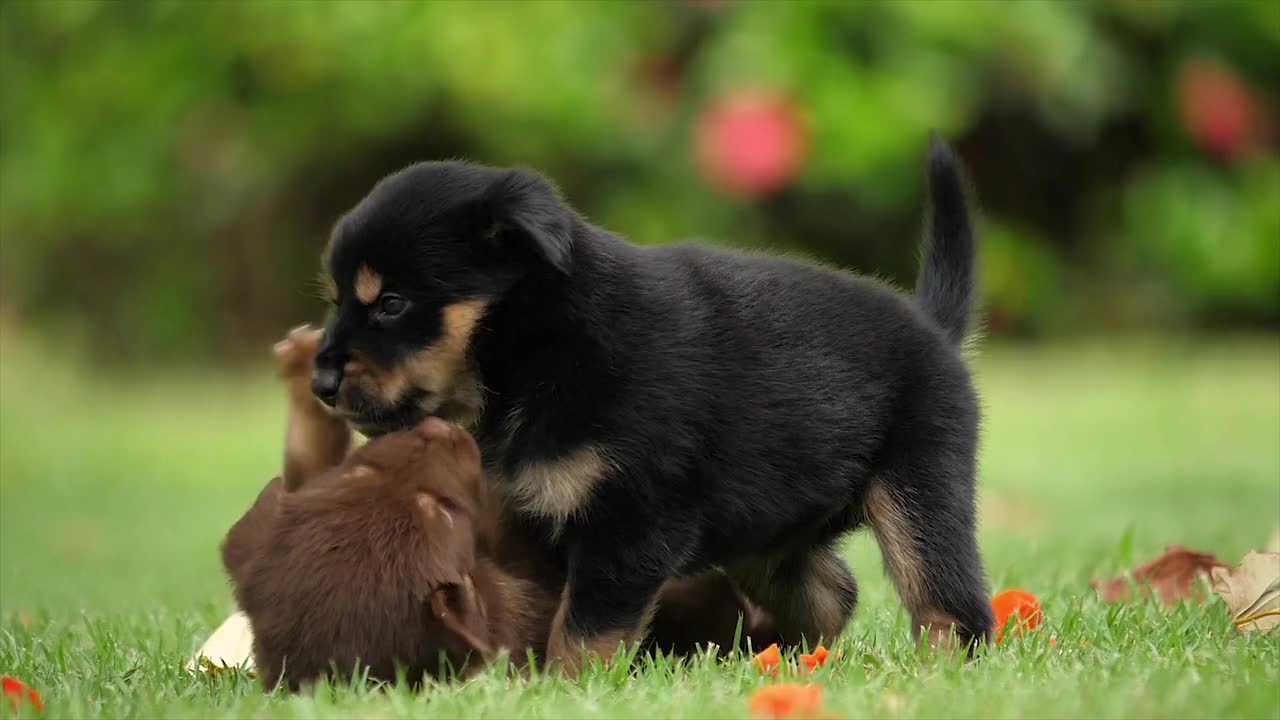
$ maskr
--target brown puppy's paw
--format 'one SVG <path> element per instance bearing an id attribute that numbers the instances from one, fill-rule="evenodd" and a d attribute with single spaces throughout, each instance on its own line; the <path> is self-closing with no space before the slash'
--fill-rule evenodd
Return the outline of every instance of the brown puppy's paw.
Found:
<path id="1" fill-rule="evenodd" d="M 323 335 L 323 331 L 311 328 L 309 324 L 303 324 L 290 330 L 286 337 L 273 346 L 273 353 L 276 359 L 278 375 L 289 380 L 304 379 L 309 383 L 313 367 L 313 361 Z"/>

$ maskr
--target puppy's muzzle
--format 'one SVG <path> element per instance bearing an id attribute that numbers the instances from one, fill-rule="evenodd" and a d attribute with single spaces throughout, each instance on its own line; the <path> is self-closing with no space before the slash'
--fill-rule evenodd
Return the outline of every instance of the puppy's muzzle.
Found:
<path id="1" fill-rule="evenodd" d="M 314 395 L 322 402 L 329 407 L 335 407 L 343 379 L 343 367 L 345 360 L 336 349 L 327 334 L 314 359 L 314 369 L 312 374 L 311 389 Z"/>
<path id="2" fill-rule="evenodd" d="M 313 394 L 326 405 L 331 408 L 335 406 L 343 377 L 340 368 L 323 368 L 317 367 L 313 373 L 311 387 Z"/>

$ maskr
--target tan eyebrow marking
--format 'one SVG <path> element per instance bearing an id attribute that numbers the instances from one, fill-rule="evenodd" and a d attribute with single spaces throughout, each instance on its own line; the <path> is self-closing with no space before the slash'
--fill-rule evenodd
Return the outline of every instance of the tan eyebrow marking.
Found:
<path id="1" fill-rule="evenodd" d="M 371 305 L 382 292 L 383 281 L 382 276 L 365 265 L 361 265 L 356 274 L 354 284 L 354 291 L 358 300 L 365 305 Z"/>

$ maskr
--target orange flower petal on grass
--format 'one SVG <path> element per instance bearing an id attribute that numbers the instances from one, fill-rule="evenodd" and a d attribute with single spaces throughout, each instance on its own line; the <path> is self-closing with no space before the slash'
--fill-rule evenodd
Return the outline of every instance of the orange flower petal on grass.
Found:
<path id="1" fill-rule="evenodd" d="M 3 696 L 9 700 L 12 710 L 16 713 L 23 702 L 28 702 L 39 712 L 43 712 L 44 704 L 38 692 L 20 680 L 6 675 L 1 678 Z"/>
<path id="2" fill-rule="evenodd" d="M 781 667 L 782 663 L 782 658 L 778 644 L 774 643 L 769 646 L 755 656 L 752 661 L 757 670 L 763 674 L 776 675 Z"/>
<path id="3" fill-rule="evenodd" d="M 807 654 L 800 654 L 799 658 L 803 665 L 810 671 L 812 671 L 824 666 L 830 655 L 829 651 L 824 646 L 820 645 L 814 649 L 813 653 Z"/>
<path id="4" fill-rule="evenodd" d="M 790 719 L 794 720 L 820 718 L 824 692 L 820 686 L 784 683 L 762 687 L 753 692 L 749 699 L 749 708 L 752 716 L 761 720 L 771 720 Z"/>
<path id="5" fill-rule="evenodd" d="M 1025 630 L 1035 629 L 1042 624 L 1044 616 L 1040 603 L 1034 594 L 1020 589 L 1009 589 L 997 594 L 992 600 L 992 607 L 995 617 L 995 628 L 997 644 L 1003 640 L 1006 626 L 1010 618 L 1018 617 L 1014 630 L 1019 635 Z"/>

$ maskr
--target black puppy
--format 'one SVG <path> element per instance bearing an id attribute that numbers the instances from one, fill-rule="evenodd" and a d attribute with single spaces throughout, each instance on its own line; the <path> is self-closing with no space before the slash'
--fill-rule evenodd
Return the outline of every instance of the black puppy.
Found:
<path id="1" fill-rule="evenodd" d="M 575 668 L 581 647 L 604 654 L 642 633 L 664 580 L 718 565 L 773 616 L 787 641 L 830 639 L 842 630 L 856 603 L 856 583 L 837 551 L 843 534 L 866 523 L 875 531 L 887 566 L 917 630 L 938 641 L 954 627 L 965 645 L 985 636 L 993 624 L 975 535 L 974 482 L 979 406 L 960 347 L 970 326 L 974 296 L 975 240 L 960 170 L 947 146 L 935 139 L 926 172 L 932 201 L 926 251 L 914 298 L 871 279 L 786 259 L 730 252 L 691 244 L 640 248 L 586 221 L 565 204 L 550 183 L 534 173 L 447 162 L 417 164 L 386 178 L 336 224 L 324 261 L 334 306 L 316 362 L 313 392 L 367 434 L 383 434 L 436 414 L 467 424 L 479 439 L 492 480 L 505 490 L 509 506 L 543 528 L 565 562 L 569 582 L 551 631 L 549 654 Z"/>

